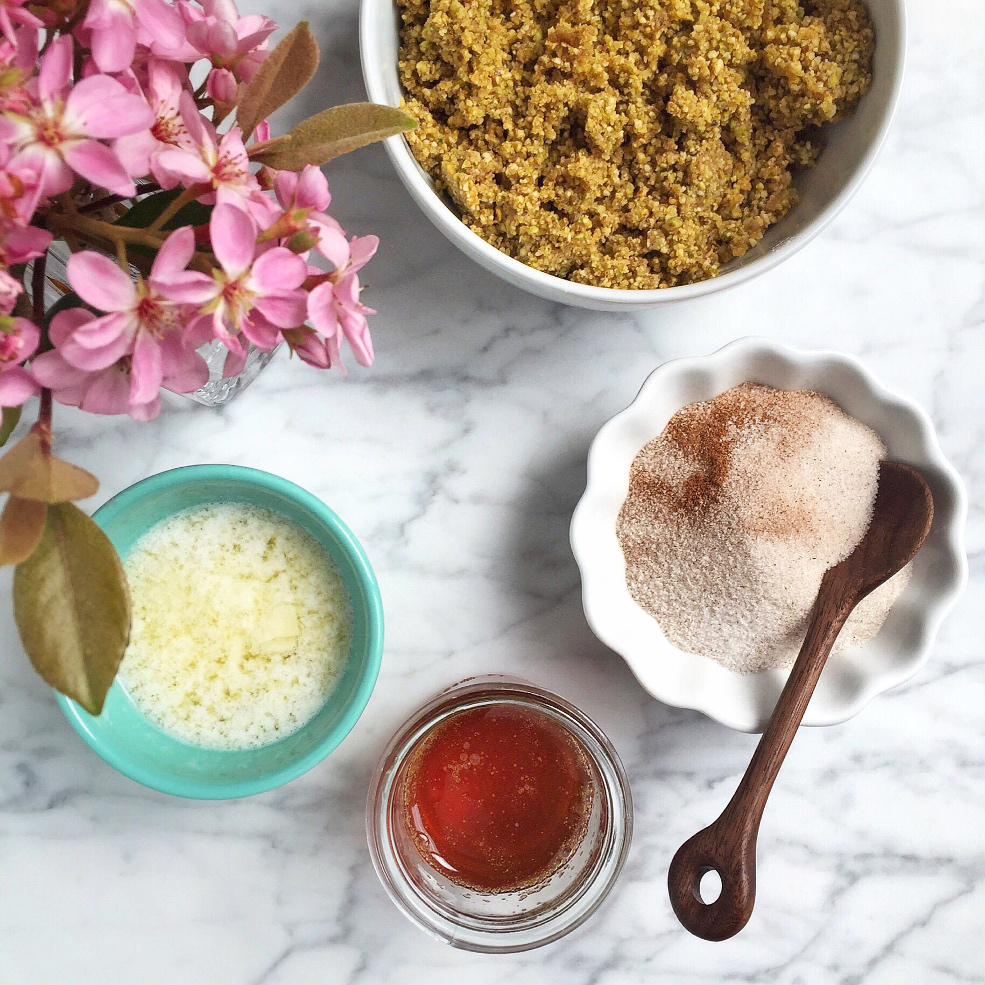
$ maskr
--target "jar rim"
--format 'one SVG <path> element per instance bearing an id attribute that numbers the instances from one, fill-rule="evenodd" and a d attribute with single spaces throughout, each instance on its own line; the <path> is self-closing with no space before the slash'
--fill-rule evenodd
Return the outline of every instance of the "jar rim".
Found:
<path id="1" fill-rule="evenodd" d="M 623 868 L 631 842 L 633 823 L 632 797 L 628 777 L 615 748 L 600 727 L 580 709 L 556 693 L 516 677 L 505 675 L 486 675 L 464 679 L 439 692 L 405 720 L 388 741 L 374 771 L 368 794 L 366 815 L 367 837 L 374 869 L 394 904 L 418 927 L 435 938 L 459 948 L 484 953 L 512 953 L 532 949 L 557 940 L 585 922 L 606 899 Z M 435 724 L 465 709 L 505 703 L 524 705 L 548 713 L 572 734 L 592 763 L 599 780 L 598 792 L 603 799 L 601 845 L 597 862 L 584 872 L 559 908 L 534 917 L 520 910 L 514 917 L 498 917 L 483 923 L 456 912 L 449 906 L 438 907 L 409 878 L 392 841 L 389 822 L 396 779 L 404 762 Z"/>

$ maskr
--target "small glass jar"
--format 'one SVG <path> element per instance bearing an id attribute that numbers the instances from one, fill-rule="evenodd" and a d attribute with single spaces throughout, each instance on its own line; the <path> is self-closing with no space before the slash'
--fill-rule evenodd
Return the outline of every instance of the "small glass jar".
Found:
<path id="1" fill-rule="evenodd" d="M 516 678 L 491 676 L 465 680 L 437 695 L 401 727 L 386 748 L 371 782 L 367 807 L 367 833 L 373 865 L 392 900 L 411 921 L 436 938 L 459 948 L 486 953 L 521 952 L 556 940 L 582 924 L 602 903 L 621 872 L 631 841 L 633 815 L 631 794 L 625 770 L 607 737 L 586 715 L 556 694 Z M 584 832 L 571 857 L 542 883 L 531 889 L 509 892 L 483 892 L 459 886 L 429 865 L 412 841 L 404 816 L 405 807 L 401 795 L 407 764 L 435 726 L 461 711 L 505 705 L 541 712 L 559 725 L 584 753 L 592 802 Z"/>

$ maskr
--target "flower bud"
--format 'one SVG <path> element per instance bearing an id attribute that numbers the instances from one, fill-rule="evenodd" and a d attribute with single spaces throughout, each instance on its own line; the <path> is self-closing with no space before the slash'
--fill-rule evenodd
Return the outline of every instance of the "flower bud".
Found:
<path id="1" fill-rule="evenodd" d="M 236 102 L 237 96 L 237 81 L 232 72 L 224 68 L 214 68 L 210 73 L 207 80 L 206 89 L 207 95 L 215 102 L 228 105 Z"/>
<path id="2" fill-rule="evenodd" d="M 307 252 L 312 249 L 319 241 L 319 237 L 306 228 L 298 232 L 288 240 L 287 247 L 293 252 L 299 254 Z"/>
<path id="3" fill-rule="evenodd" d="M 296 329 L 286 330 L 283 334 L 291 349 L 295 353 L 305 362 L 317 368 L 326 369 L 330 367 L 331 361 L 327 346 L 324 339 L 314 330 L 305 326 Z"/>

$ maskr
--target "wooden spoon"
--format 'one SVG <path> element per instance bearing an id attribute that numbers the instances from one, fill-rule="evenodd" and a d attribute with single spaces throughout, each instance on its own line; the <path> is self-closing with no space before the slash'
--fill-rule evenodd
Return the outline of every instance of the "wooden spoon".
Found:
<path id="1" fill-rule="evenodd" d="M 735 793 L 718 819 L 685 842 L 673 857 L 668 876 L 670 898 L 676 915 L 687 930 L 703 939 L 719 941 L 730 938 L 745 926 L 754 907 L 756 883 L 756 841 L 766 800 L 801 721 L 829 653 L 843 625 L 858 602 L 906 565 L 921 547 L 932 525 L 934 500 L 924 478 L 911 467 L 885 460 L 880 467 L 878 491 L 869 528 L 851 555 L 825 573 L 810 618 L 806 638 L 751 761 Z M 706 904 L 700 897 L 700 879 L 710 871 L 718 871 L 722 884 L 720 896 Z"/>

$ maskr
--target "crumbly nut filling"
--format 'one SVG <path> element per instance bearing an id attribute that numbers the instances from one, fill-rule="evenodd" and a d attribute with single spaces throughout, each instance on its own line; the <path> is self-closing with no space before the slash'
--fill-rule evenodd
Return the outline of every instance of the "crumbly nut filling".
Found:
<path id="1" fill-rule="evenodd" d="M 537 269 L 582 283 L 611 288 L 650 289 L 697 282 L 717 275 L 722 265 L 750 249 L 798 201 L 792 174 L 817 160 L 824 125 L 851 111 L 870 84 L 874 35 L 869 15 L 857 0 L 400 0 L 402 19 L 399 67 L 406 107 L 420 123 L 407 137 L 416 156 L 474 231 L 502 251 Z"/>

